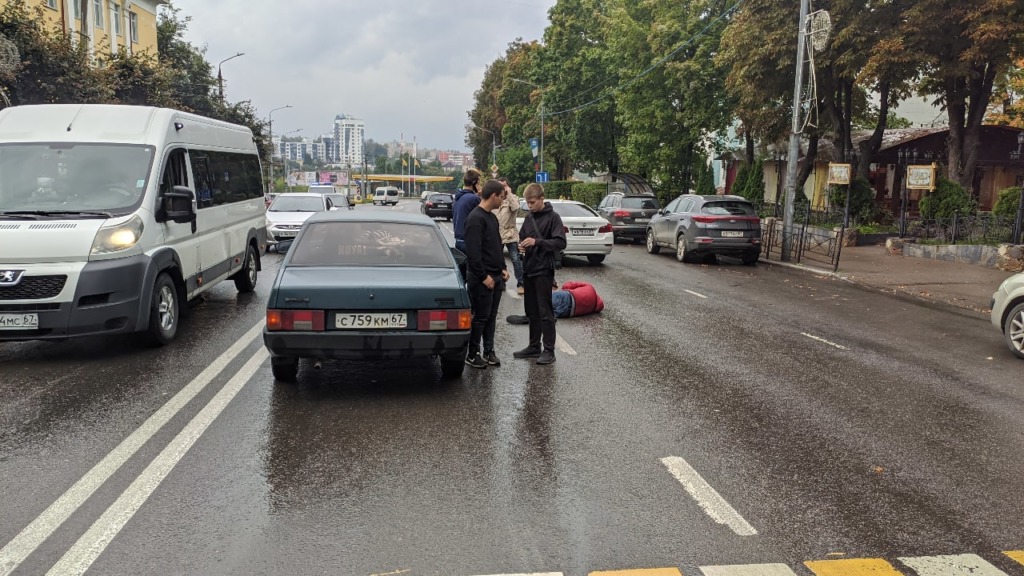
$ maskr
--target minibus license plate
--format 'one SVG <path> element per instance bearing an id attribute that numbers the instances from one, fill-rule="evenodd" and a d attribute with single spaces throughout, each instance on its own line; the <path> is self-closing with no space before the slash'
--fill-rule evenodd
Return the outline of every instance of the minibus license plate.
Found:
<path id="1" fill-rule="evenodd" d="M 31 314 L 0 314 L 0 330 L 33 330 L 38 329 L 38 314 L 33 313 Z"/>

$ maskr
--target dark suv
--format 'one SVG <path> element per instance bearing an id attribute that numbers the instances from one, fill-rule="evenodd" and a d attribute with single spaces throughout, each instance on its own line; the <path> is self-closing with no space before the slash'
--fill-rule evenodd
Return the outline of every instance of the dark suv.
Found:
<path id="1" fill-rule="evenodd" d="M 642 240 L 645 236 L 648 223 L 661 207 L 655 195 L 629 195 L 621 193 L 611 193 L 602 200 L 598 207 L 599 214 L 611 223 L 615 240 L 626 238 L 634 240 Z"/>
<path id="2" fill-rule="evenodd" d="M 739 257 L 747 265 L 757 264 L 761 248 L 761 233 L 760 220 L 752 204 L 741 196 L 693 195 L 681 195 L 672 201 L 652 219 L 646 230 L 646 245 L 648 253 L 657 254 L 663 246 L 674 249 L 679 262 L 690 262 L 704 256 L 723 255 Z"/>

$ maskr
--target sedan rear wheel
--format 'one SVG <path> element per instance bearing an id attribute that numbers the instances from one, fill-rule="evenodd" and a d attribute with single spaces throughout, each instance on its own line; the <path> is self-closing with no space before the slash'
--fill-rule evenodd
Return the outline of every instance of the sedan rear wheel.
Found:
<path id="1" fill-rule="evenodd" d="M 1016 306 L 1010 311 L 1004 324 L 1003 330 L 1006 343 L 1012 352 L 1019 358 L 1024 359 L 1024 302 Z"/>
<path id="2" fill-rule="evenodd" d="M 465 353 L 440 357 L 442 376 L 443 379 L 448 380 L 459 378 L 463 373 L 465 366 Z"/>
<path id="3" fill-rule="evenodd" d="M 272 357 L 271 362 L 272 372 L 275 380 L 283 382 L 292 383 L 297 381 L 298 358 L 292 357 Z"/>
<path id="4" fill-rule="evenodd" d="M 588 262 L 592 265 L 598 265 L 602 263 L 605 259 L 605 255 L 588 255 L 587 258 Z"/>
<path id="5" fill-rule="evenodd" d="M 656 243 L 655 235 L 653 229 L 648 229 L 647 233 L 646 244 L 646 249 L 649 254 L 658 254 L 660 251 L 660 246 Z"/>

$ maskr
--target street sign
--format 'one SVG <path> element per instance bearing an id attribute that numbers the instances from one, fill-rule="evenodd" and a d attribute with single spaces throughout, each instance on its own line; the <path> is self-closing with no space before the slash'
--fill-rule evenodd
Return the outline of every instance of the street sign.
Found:
<path id="1" fill-rule="evenodd" d="M 530 146 L 533 157 L 535 158 L 538 156 L 539 148 L 539 139 L 535 138 L 531 138 L 529 141 Z"/>
<path id="2" fill-rule="evenodd" d="M 492 178 L 496 178 L 498 173 L 498 168 L 499 168 L 496 164 L 492 164 L 490 167 L 490 171 L 491 175 Z"/>
<path id="3" fill-rule="evenodd" d="M 535 181 L 539 183 L 545 183 L 549 182 L 549 173 L 545 171 L 546 172 L 536 172 L 535 177 Z"/>

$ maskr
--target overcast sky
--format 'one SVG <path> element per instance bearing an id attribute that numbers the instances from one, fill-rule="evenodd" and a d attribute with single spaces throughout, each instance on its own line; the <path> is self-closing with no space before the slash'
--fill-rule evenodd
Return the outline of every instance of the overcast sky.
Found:
<path id="1" fill-rule="evenodd" d="M 266 0 L 173 0 L 183 16 L 192 16 L 187 39 L 206 49 L 207 60 L 214 65 L 240 51 L 246 54 L 222 65 L 226 100 L 251 100 L 263 117 L 273 108 L 289 104 L 294 108 L 273 112 L 275 135 L 302 128 L 298 135 L 313 138 L 332 129 L 334 116 L 343 113 L 365 119 L 367 137 L 379 142 L 416 138 L 421 147 L 463 150 L 467 116 L 487 65 L 505 53 L 508 43 L 521 36 L 524 40 L 541 39 L 547 20 L 547 11 L 556 0 L 287 0 L 279 3 Z"/>

